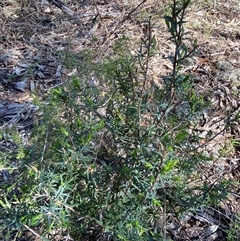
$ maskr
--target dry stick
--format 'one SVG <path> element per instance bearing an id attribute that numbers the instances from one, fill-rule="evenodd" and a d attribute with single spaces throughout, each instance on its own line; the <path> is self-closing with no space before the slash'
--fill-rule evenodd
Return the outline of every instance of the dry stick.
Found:
<path id="1" fill-rule="evenodd" d="M 148 0 L 144 0 L 141 2 L 126 15 L 115 27 L 114 30 L 109 33 L 106 37 L 101 44 L 103 45 L 106 41 L 107 39 L 113 35 L 115 31 L 119 26 L 120 25 L 127 19 L 129 18 L 131 14 L 135 12 L 139 7 L 147 1 Z"/>
<path id="2" fill-rule="evenodd" d="M 44 159 L 44 157 L 46 150 L 49 133 L 49 130 L 47 129 L 46 131 L 44 145 L 41 158 L 40 162 L 42 163 Z"/>
<path id="3" fill-rule="evenodd" d="M 40 238 L 41 238 L 41 236 L 28 226 L 24 224 L 22 225 L 37 237 Z"/>
<path id="4" fill-rule="evenodd" d="M 95 1 L 94 0 L 94 4 L 93 2 L 95 9 L 96 7 L 97 14 L 102 22 L 102 17 L 98 7 Z M 97 17 L 98 16 L 94 17 L 97 18 Z"/>
<path id="5" fill-rule="evenodd" d="M 76 14 L 76 13 L 64 5 L 64 3 L 63 3 L 59 0 L 47 0 L 54 5 L 59 8 L 64 12 L 69 15 L 72 16 L 75 14 Z"/>
<path id="6" fill-rule="evenodd" d="M 143 79 L 144 77 L 143 82 L 144 80 L 140 95 L 140 100 L 138 106 L 138 137 L 140 137 L 141 118 L 141 107 L 143 99 L 143 95 L 146 88 L 148 72 L 149 68 L 150 52 L 152 36 L 151 33 L 152 29 L 151 22 L 151 18 L 149 18 L 148 26 L 147 47 L 147 56 L 146 60 L 145 69 L 143 75 Z"/>
<path id="7" fill-rule="evenodd" d="M 206 140 L 208 141 L 207 142 L 200 145 L 190 150 L 192 152 L 196 151 L 198 149 L 203 147 L 208 143 L 213 140 L 218 136 L 224 132 L 229 126 L 226 125 L 222 130 L 218 132 L 210 138 Z"/>
<path id="8" fill-rule="evenodd" d="M 144 0 L 136 6 L 133 10 L 129 12 L 127 16 L 124 18 L 123 19 L 120 23 L 123 23 L 126 19 L 130 17 L 130 15 L 138 9 L 141 5 L 147 1 L 148 0 Z"/>
<path id="9" fill-rule="evenodd" d="M 31 104 L 32 103 L 27 103 L 13 118 L 6 123 L 0 127 L 0 129 L 2 129 L 6 126 L 8 125 L 9 127 L 13 126 L 11 125 L 15 123 L 21 118 L 21 114 L 26 110 L 27 110 L 27 109 Z"/>

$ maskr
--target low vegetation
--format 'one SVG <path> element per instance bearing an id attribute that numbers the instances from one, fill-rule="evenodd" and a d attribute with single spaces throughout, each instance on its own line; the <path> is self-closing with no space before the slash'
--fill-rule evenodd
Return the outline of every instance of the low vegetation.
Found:
<path id="1" fill-rule="evenodd" d="M 212 103 L 208 98 L 212 90 L 198 91 L 195 86 L 196 76 L 186 71 L 193 57 L 197 55 L 199 50 L 198 42 L 186 31 L 188 9 L 192 0 L 174 0 L 169 2 L 168 9 L 163 17 L 169 34 L 169 42 L 173 47 L 166 59 L 171 70 L 168 74 L 158 77 L 158 82 L 152 74 L 152 63 L 158 54 L 156 36 L 153 31 L 157 21 L 149 14 L 145 15 L 145 32 L 133 48 L 130 37 L 124 36 L 115 41 L 111 49 L 111 55 L 103 54 L 100 60 L 95 57 L 100 53 L 87 49 L 81 53 L 82 61 L 77 61 L 78 69 L 77 74 L 69 78 L 65 83 L 50 89 L 43 102 L 36 97 L 35 103 L 43 114 L 33 127 L 28 145 L 23 144 L 19 135 L 14 134 L 14 128 L 1 130 L 2 138 L 9 138 L 17 147 L 12 152 L 1 151 L 1 163 L 2 175 L 6 175 L 5 181 L 1 183 L 0 216 L 0 226 L 5 240 L 18 240 L 22 237 L 43 240 L 82 240 L 123 240 L 127 241 L 180 240 L 190 240 L 186 230 L 185 238 L 176 232 L 178 222 L 182 222 L 189 212 L 196 213 L 210 207 L 218 207 L 230 197 L 233 191 L 233 179 L 220 176 L 214 181 L 203 174 L 202 170 L 214 168 L 213 164 L 231 152 L 234 145 L 234 140 L 226 140 L 227 144 L 216 153 L 207 151 L 205 147 L 215 138 L 225 132 L 238 121 L 239 112 L 230 112 L 224 119 L 224 127 L 214 134 L 210 131 L 204 136 L 197 131 L 205 113 L 213 109 Z M 236 212 L 230 227 L 221 228 L 228 240 L 238 240 L 239 223 Z M 61 60 L 73 69 L 73 61 L 66 57 Z M 209 237 L 222 224 L 215 224 L 215 230 L 211 227 Z M 208 240 L 204 234 L 196 240 Z M 9 163 L 15 161 L 14 169 Z M 56 53 L 64 57 L 65 52 Z"/>

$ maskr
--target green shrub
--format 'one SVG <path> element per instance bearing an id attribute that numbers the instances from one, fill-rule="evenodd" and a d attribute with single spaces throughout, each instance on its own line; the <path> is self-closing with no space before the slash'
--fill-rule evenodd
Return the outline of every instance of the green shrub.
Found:
<path id="1" fill-rule="evenodd" d="M 221 183 L 215 186 L 208 183 L 195 185 L 189 181 L 197 177 L 197 164 L 210 160 L 201 153 L 194 151 L 200 140 L 197 134 L 189 133 L 189 127 L 197 123 L 197 118 L 208 105 L 202 96 L 196 94 L 192 85 L 190 75 L 185 75 L 179 71 L 197 47 L 195 42 L 189 42 L 184 31 L 185 16 L 190 0 L 174 0 L 170 5 L 169 13 L 164 17 L 170 34 L 170 40 L 174 43 L 175 51 L 169 58 L 173 67 L 172 73 L 164 78 L 163 88 L 156 86 L 149 76 L 150 60 L 156 55 L 156 41 L 151 32 L 153 23 L 148 19 L 149 32 L 142 38 L 137 56 L 128 52 L 128 38 L 121 39 L 121 52 L 117 46 L 114 57 L 108 57 L 97 63 L 88 59 L 88 65 L 82 68 L 79 75 L 60 87 L 51 90 L 47 106 L 41 106 L 45 113 L 40 126 L 33 131 L 31 148 L 25 149 L 18 175 L 11 185 L 4 186 L 5 192 L 1 198 L 1 224 L 6 236 L 10 236 L 12 230 L 27 230 L 45 240 L 53 240 L 53 235 L 57 232 L 59 236 L 68 234 L 76 240 L 88 237 L 92 239 L 100 235 L 117 240 L 162 240 L 166 238 L 165 217 L 168 212 L 179 215 L 186 210 L 218 202 L 226 197 L 224 188 L 228 184 Z M 18 189 L 18 194 L 10 195 Z M 162 226 L 154 224 L 163 222 Z M 91 234 L 89 230 L 94 230 Z"/>

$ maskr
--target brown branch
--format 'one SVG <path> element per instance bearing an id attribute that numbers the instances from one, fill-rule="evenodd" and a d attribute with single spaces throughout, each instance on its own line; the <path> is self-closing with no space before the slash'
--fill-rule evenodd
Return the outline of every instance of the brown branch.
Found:
<path id="1" fill-rule="evenodd" d="M 49 2 L 62 10 L 62 11 L 71 16 L 75 15 L 76 13 L 64 5 L 64 3 L 63 3 L 59 0 L 48 0 Z"/>

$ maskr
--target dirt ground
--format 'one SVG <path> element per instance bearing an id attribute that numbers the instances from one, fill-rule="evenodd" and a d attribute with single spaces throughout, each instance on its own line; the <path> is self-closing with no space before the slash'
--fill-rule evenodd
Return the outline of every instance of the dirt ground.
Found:
<path id="1" fill-rule="evenodd" d="M 171 71 L 171 65 L 165 57 L 174 49 L 171 42 L 167 40 L 169 36 L 166 26 L 162 17 L 166 12 L 168 1 L 164 0 L 133 0 L 114 0 L 110 1 L 85 0 L 81 1 L 73 0 L 63 1 L 70 10 L 62 9 L 47 1 L 13 0 L 2 0 L 0 4 L 0 103 L 0 123 L 3 127 L 8 122 L 19 121 L 24 122 L 24 128 L 28 127 L 38 109 L 32 103 L 34 94 L 43 100 L 48 90 L 60 85 L 76 74 L 82 59 L 82 51 L 90 49 L 107 54 L 111 54 L 111 47 L 115 41 L 125 35 L 133 41 L 133 52 L 135 44 L 144 33 L 146 25 L 145 20 L 150 14 L 155 25 L 152 33 L 156 36 L 158 53 L 151 65 L 151 75 L 157 85 L 161 85 L 161 76 L 166 75 Z M 194 75 L 194 88 L 200 93 L 208 93 L 207 99 L 212 102 L 212 107 L 204 116 L 205 124 L 196 130 L 204 137 L 209 134 L 210 129 L 213 137 L 205 151 L 215 155 L 215 161 L 211 165 L 201 167 L 203 177 L 212 181 L 213 183 L 221 177 L 235 180 L 236 184 L 233 188 L 233 193 L 229 199 L 219 207 L 200 211 L 195 217 L 194 222 L 183 224 L 185 232 L 179 231 L 177 240 L 225 240 L 226 236 L 222 227 L 231 226 L 236 215 L 240 213 L 240 197 L 239 193 L 240 167 L 240 131 L 239 120 L 235 120 L 230 127 L 226 128 L 226 117 L 232 119 L 240 112 L 240 0 L 234 0 L 224 1 L 206 0 L 193 1 L 188 13 L 186 27 L 191 37 L 198 40 L 199 48 L 187 67 L 183 71 Z M 206 230 L 210 232 L 208 238 L 198 239 Z M 220 156 L 221 150 L 226 147 L 226 142 L 228 146 L 225 156 Z M 13 118 L 21 112 L 21 118 Z M 6 110 L 12 109 L 11 116 Z M 239 236 L 234 240 L 240 240 Z"/>

